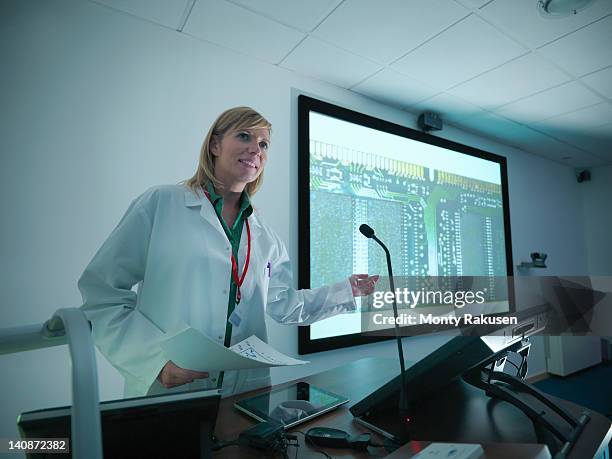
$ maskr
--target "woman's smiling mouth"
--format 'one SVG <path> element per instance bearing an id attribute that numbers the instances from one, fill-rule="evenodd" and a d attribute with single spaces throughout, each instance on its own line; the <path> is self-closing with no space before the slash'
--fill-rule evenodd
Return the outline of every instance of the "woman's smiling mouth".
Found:
<path id="1" fill-rule="evenodd" d="M 239 162 L 249 167 L 256 169 L 258 169 L 258 166 L 252 161 L 244 159 L 239 159 Z"/>

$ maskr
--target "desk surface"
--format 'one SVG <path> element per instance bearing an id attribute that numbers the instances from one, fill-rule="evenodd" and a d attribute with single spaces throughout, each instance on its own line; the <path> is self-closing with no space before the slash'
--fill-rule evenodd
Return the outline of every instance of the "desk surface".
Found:
<path id="1" fill-rule="evenodd" d="M 316 426 L 335 427 L 354 434 L 371 432 L 353 420 L 348 408 L 394 377 L 399 373 L 399 365 L 397 361 L 390 359 L 365 358 L 327 371 L 299 379 L 333 392 L 347 396 L 351 400 L 348 404 L 309 422 L 300 425 L 290 431 L 298 430 L 303 431 Z M 474 418 L 468 421 L 475 427 L 471 432 L 479 432 L 478 424 L 490 426 L 492 411 L 503 409 L 504 425 L 513 424 L 508 441 L 505 436 L 507 432 L 501 432 L 505 438 L 490 441 L 479 441 L 473 437 L 463 441 L 456 438 L 435 438 L 435 433 L 429 438 L 422 438 L 429 441 L 446 441 L 480 443 L 499 450 L 500 446 L 492 444 L 509 441 L 515 443 L 533 443 L 534 435 L 529 436 L 529 431 L 533 432 L 532 424 L 523 414 L 514 407 L 504 402 L 496 402 L 494 407 L 488 406 L 475 411 Z M 607 446 L 612 436 L 611 421 L 602 415 L 591 411 L 591 419 L 567 459 L 591 458 Z M 265 392 L 267 388 L 227 398 L 221 401 L 215 434 L 221 440 L 230 440 L 238 437 L 239 433 L 255 424 L 251 419 L 234 409 L 233 405 L 235 401 Z M 325 450 L 334 457 L 344 457 L 367 458 L 387 456 L 386 451 L 381 448 L 370 448 L 370 453 L 351 450 L 329 449 Z M 216 453 L 215 457 L 228 457 L 261 458 L 261 454 L 254 449 L 231 446 Z M 323 456 L 306 446 L 302 435 L 299 435 L 299 458 L 322 458 Z M 578 415 L 585 409 L 565 400 L 555 399 L 572 413 Z M 428 443 L 412 442 L 402 448 L 406 457 L 410 457 L 409 451 L 415 451 Z M 286 387 L 294 382 L 288 382 L 274 387 Z M 382 443 L 382 438 L 375 434 L 372 438 Z M 514 445 L 518 447 L 530 449 L 527 445 Z M 507 423 L 509 415 L 515 423 Z M 290 458 L 296 451 L 290 450 Z M 497 425 L 492 428 L 497 432 Z"/>

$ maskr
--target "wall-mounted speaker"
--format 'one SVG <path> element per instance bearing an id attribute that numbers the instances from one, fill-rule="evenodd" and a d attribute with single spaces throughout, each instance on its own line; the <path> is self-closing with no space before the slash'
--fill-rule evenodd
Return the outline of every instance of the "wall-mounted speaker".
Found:
<path id="1" fill-rule="evenodd" d="M 585 169 L 586 170 L 578 170 L 576 174 L 577 182 L 580 183 L 591 180 L 591 176 L 590 171 Z"/>
<path id="2" fill-rule="evenodd" d="M 418 125 L 420 129 L 427 132 L 429 131 L 442 130 L 443 128 L 443 123 L 441 118 L 438 114 L 431 112 L 423 112 L 418 118 Z"/>

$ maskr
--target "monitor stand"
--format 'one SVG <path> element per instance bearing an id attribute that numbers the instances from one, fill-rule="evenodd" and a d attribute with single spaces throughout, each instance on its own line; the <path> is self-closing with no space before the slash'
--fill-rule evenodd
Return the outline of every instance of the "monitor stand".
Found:
<path id="1" fill-rule="evenodd" d="M 470 384 L 484 390 L 486 395 L 492 398 L 505 401 L 515 406 L 531 420 L 538 436 L 549 448 L 555 455 L 555 459 L 560 459 L 566 457 L 590 419 L 588 412 L 584 411 L 577 418 L 549 398 L 534 386 L 513 375 L 487 368 L 477 368 L 465 374 L 463 378 Z"/>
<path id="2" fill-rule="evenodd" d="M 584 412 L 577 419 L 534 387 L 518 378 L 495 370 L 495 364 L 479 367 L 450 382 L 435 394 L 412 403 L 410 421 L 405 428 L 400 422 L 398 411 L 399 393 L 387 400 L 384 405 L 355 418 L 357 422 L 384 436 L 399 447 L 410 440 L 441 442 L 476 443 L 545 443 L 556 459 L 565 457 L 589 420 L 588 414 Z"/>

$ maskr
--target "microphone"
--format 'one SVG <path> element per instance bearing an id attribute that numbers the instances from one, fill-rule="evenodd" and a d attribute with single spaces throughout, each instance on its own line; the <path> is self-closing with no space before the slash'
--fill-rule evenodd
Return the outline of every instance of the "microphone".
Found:
<path id="1" fill-rule="evenodd" d="M 361 226 L 360 224 L 359 230 L 364 236 L 368 238 L 372 238 L 375 236 L 375 232 L 374 231 L 370 226 L 366 224 L 362 224 Z"/>
<path id="2" fill-rule="evenodd" d="M 389 278 L 390 288 L 393 293 L 393 310 L 395 321 L 394 330 L 398 348 L 401 376 L 401 383 L 399 409 L 400 423 L 407 426 L 410 421 L 410 412 L 407 394 L 404 358 L 402 345 L 397 318 L 398 318 L 396 293 L 394 283 L 390 253 L 385 244 L 376 236 L 373 228 L 366 224 L 361 224 L 359 230 L 364 236 L 377 242 L 382 247 L 385 252 Z"/>

